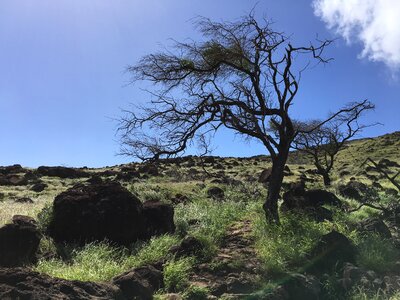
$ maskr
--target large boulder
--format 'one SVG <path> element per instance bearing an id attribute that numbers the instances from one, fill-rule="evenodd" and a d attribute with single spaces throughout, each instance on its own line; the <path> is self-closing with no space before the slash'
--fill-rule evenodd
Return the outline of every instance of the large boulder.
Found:
<path id="1" fill-rule="evenodd" d="M 113 279 L 113 284 L 119 287 L 127 299 L 134 299 L 149 300 L 153 299 L 154 292 L 163 287 L 163 276 L 162 272 L 158 270 L 151 266 L 145 266 L 136 268 L 119 275 Z"/>
<path id="2" fill-rule="evenodd" d="M 7 224 L 0 228 L 0 266 L 7 267 L 12 267 L 21 266 L 27 264 L 33 264 L 36 260 L 36 255 L 39 244 L 40 243 L 41 235 L 36 226 L 36 222 L 30 217 L 17 215 L 13 217 L 13 224 Z"/>
<path id="3" fill-rule="evenodd" d="M 330 272 L 336 268 L 342 268 L 345 262 L 355 263 L 356 253 L 356 248 L 347 237 L 340 233 L 336 231 L 331 231 L 331 232 L 321 237 L 308 256 L 312 263 L 308 269 L 309 273 L 321 274 Z"/>
<path id="4" fill-rule="evenodd" d="M 367 233 L 365 234 L 373 233 L 378 235 L 383 238 L 391 238 L 392 236 L 390 231 L 386 224 L 380 219 L 378 218 L 369 218 L 365 220 L 364 220 L 359 224 L 358 229 L 361 233 Z"/>
<path id="5" fill-rule="evenodd" d="M 340 199 L 334 194 L 325 190 L 319 189 L 316 189 L 312 190 L 306 190 L 305 195 L 310 203 L 318 205 L 325 205 L 325 204 L 334 206 L 338 207 L 342 207 L 342 203 Z"/>
<path id="6" fill-rule="evenodd" d="M 144 223 L 144 236 L 141 237 L 144 239 L 154 236 L 168 233 L 172 233 L 175 231 L 174 216 L 174 210 L 172 206 L 158 201 L 148 201 L 143 204 L 143 208 L 142 212 Z"/>
<path id="7" fill-rule="evenodd" d="M 72 179 L 77 178 L 90 177 L 90 174 L 82 170 L 78 169 L 59 166 L 49 167 L 51 166 L 41 166 L 37 169 L 37 173 L 42 176 L 56 177 L 63 178 L 70 178 Z"/>
<path id="8" fill-rule="evenodd" d="M 23 175 L 19 174 L 9 174 L 3 175 L 5 174 L 0 174 L 0 185 L 9 186 L 15 186 L 26 185 L 28 182 L 27 178 Z"/>
<path id="9" fill-rule="evenodd" d="M 126 297 L 117 286 L 111 284 L 75 281 L 63 280 L 65 279 L 52 278 L 46 275 L 35 272 L 25 268 L 0 268 L 0 299 L 19 299 L 40 300 L 63 299 L 89 299 L 106 300 L 110 299 L 123 300 L 133 299 Z"/>
<path id="10" fill-rule="evenodd" d="M 111 242 L 122 245 L 128 245 L 136 240 L 143 235 L 144 226 L 144 222 L 142 214 L 142 204 L 140 200 L 116 182 L 103 182 L 105 183 L 85 185 L 80 184 L 58 195 L 55 199 L 53 205 L 53 215 L 48 228 L 48 234 L 57 242 L 77 243 L 82 244 L 87 242 L 96 241 L 107 239 Z"/>
<path id="11" fill-rule="evenodd" d="M 328 205 L 341 206 L 341 201 L 333 194 L 327 191 L 316 189 L 318 190 L 305 190 L 304 182 L 300 182 L 292 185 L 288 191 L 283 194 L 283 202 L 280 209 L 284 212 L 291 212 L 293 211 L 303 213 L 307 215 L 313 219 L 319 222 L 326 220 L 332 220 L 333 215 L 331 211 L 321 206 L 326 204 Z"/>

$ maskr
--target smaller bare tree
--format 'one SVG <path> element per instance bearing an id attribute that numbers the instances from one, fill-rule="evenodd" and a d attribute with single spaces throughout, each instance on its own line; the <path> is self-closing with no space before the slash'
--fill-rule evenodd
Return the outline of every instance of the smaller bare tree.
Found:
<path id="1" fill-rule="evenodd" d="M 322 126 L 318 126 L 322 123 L 319 119 L 306 122 L 298 122 L 299 133 L 294 140 L 292 147 L 297 150 L 301 151 L 310 155 L 318 172 L 323 178 L 325 186 L 329 186 L 331 183 L 330 173 L 334 165 L 337 154 L 344 149 L 347 141 L 352 138 L 368 125 L 359 125 L 359 117 L 365 112 L 374 109 L 374 105 L 367 100 L 357 103 L 351 103 L 343 109 L 343 113 L 333 118 Z"/>

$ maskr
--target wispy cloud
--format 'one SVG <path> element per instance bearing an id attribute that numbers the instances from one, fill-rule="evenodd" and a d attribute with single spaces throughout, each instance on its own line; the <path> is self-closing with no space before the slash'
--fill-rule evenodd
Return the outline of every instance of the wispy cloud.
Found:
<path id="1" fill-rule="evenodd" d="M 315 15 L 321 18 L 327 24 L 328 28 L 335 30 L 340 35 L 350 44 L 356 41 L 363 43 L 363 49 L 359 56 L 377 62 L 383 62 L 392 70 L 400 69 L 400 0 L 313 0 L 313 6 Z"/>

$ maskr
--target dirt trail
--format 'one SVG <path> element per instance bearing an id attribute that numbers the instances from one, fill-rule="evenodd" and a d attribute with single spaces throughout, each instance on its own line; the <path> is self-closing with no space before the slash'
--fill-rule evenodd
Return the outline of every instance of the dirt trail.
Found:
<path id="1" fill-rule="evenodd" d="M 233 224 L 228 230 L 227 234 L 215 258 L 210 262 L 198 265 L 191 276 L 190 281 L 194 285 L 208 288 L 212 295 L 219 297 L 223 294 L 226 296 L 230 295 L 232 299 L 240 299 L 244 298 L 251 292 L 257 289 L 257 282 L 261 273 L 261 264 L 256 255 L 253 240 L 250 235 L 251 231 L 250 220 L 244 220 Z"/>

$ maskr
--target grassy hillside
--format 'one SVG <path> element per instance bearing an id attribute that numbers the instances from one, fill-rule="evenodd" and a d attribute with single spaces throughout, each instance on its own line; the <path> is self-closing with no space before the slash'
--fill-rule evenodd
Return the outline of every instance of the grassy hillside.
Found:
<path id="1" fill-rule="evenodd" d="M 400 131 L 375 138 L 351 141 L 339 155 L 333 173 L 333 185 L 329 190 L 334 193 L 343 201 L 345 209 L 329 208 L 335 213 L 332 221 L 316 222 L 309 218 L 292 214 L 282 214 L 282 226 L 266 224 L 261 206 L 266 196 L 266 189 L 258 180 L 260 172 L 271 164 L 267 155 L 248 158 L 192 157 L 164 160 L 157 163 L 155 168 L 136 163 L 97 169 L 80 169 L 92 176 L 99 176 L 104 180 L 117 180 L 143 201 L 156 200 L 173 204 L 175 211 L 176 234 L 153 238 L 149 242 L 133 244 L 129 249 L 115 248 L 105 243 L 91 244 L 83 248 L 64 248 L 68 261 L 59 257 L 59 250 L 49 237 L 42 240 L 41 251 L 42 257 L 34 269 L 60 278 L 96 281 L 105 281 L 131 268 L 165 259 L 164 274 L 165 288 L 157 292 L 158 299 L 168 299 L 165 295 L 172 292 L 180 294 L 185 299 L 218 299 L 207 297 L 213 287 L 210 282 L 217 284 L 228 280 L 234 287 L 245 280 L 239 276 L 245 276 L 254 290 L 264 294 L 282 283 L 282 278 L 293 272 L 301 272 L 309 262 L 307 256 L 322 235 L 334 230 L 344 233 L 358 248 L 357 262 L 358 266 L 375 272 L 379 278 L 397 273 L 396 267 L 400 261 L 397 226 L 390 227 L 394 238 L 389 240 L 373 235 L 365 237 L 356 230 L 358 222 L 367 218 L 380 215 L 380 211 L 366 206 L 353 213 L 347 212 L 359 206 L 359 202 L 342 196 L 338 192 L 338 186 L 352 180 L 372 186 L 375 181 L 383 187 L 375 192 L 382 205 L 398 201 L 398 196 L 386 194 L 386 189 L 394 187 L 378 174 L 365 171 L 366 167 L 361 165 L 368 157 L 378 161 L 384 158 L 400 164 Z M 19 214 L 31 216 L 39 220 L 40 226 L 45 227 L 47 218 L 51 215 L 51 204 L 55 196 L 87 178 L 63 179 L 57 177 L 41 176 L 39 180 L 47 186 L 42 192 L 31 191 L 32 184 L 0 186 L 0 226 L 10 221 L 13 215 Z M 307 189 L 323 187 L 322 178 L 314 173 L 310 158 L 295 152 L 290 155 L 288 165 L 290 170 L 284 180 L 285 187 L 305 176 Z M 343 299 L 397 299 L 400 293 L 357 285 L 344 295 L 340 294 Z M 169 250 L 172 246 L 177 245 L 187 236 L 195 236 L 203 245 L 202 252 L 196 256 L 177 259 Z M 338 299 L 336 274 L 327 274 L 321 282 L 325 285 L 324 299 Z M 210 187 L 220 187 L 224 192 L 223 200 L 215 200 L 207 194 Z M 228 288 L 224 299 L 246 299 L 231 294 Z M 16 201 L 23 197 L 32 199 L 33 203 L 20 203 Z M 260 297 L 250 299 L 269 299 Z"/>

